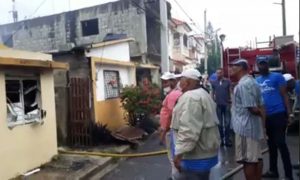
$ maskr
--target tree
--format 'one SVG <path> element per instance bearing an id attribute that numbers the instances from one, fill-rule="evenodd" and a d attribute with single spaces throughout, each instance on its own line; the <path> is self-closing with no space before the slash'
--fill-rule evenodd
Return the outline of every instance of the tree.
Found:
<path id="1" fill-rule="evenodd" d="M 207 31 L 207 45 L 206 43 L 208 56 L 207 60 L 208 70 L 208 74 L 210 75 L 216 71 L 216 69 L 220 67 L 220 48 L 219 44 L 220 44 L 217 33 L 215 33 L 215 32 L 211 23 L 212 22 L 208 22 Z"/>

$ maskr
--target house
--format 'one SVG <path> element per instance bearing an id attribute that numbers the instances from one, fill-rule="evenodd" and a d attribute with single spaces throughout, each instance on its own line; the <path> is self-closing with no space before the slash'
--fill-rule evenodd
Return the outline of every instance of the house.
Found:
<path id="1" fill-rule="evenodd" d="M 0 51 L 0 116 L 1 120 L 0 125 L 0 141 L 1 145 L 0 152 L 1 163 L 0 164 L 0 179 L 9 179 L 31 170 L 51 160 L 52 157 L 57 154 L 56 124 L 55 109 L 54 84 L 53 69 L 65 69 L 69 68 L 66 64 L 53 61 L 51 55 L 41 53 L 37 53 L 6 48 L 1 47 Z"/>
<path id="2" fill-rule="evenodd" d="M 135 85 L 144 78 L 149 78 L 150 73 L 153 80 L 159 78 L 159 67 L 149 64 L 138 63 L 131 60 L 130 55 L 130 44 L 135 40 L 132 38 L 122 38 L 124 39 L 119 39 L 101 42 L 73 48 L 71 51 L 52 53 L 56 61 L 69 63 L 70 67 L 69 71 L 66 73 L 59 70 L 55 71 L 55 77 L 56 103 L 58 123 L 58 137 L 60 144 L 81 145 L 92 145 L 93 141 L 91 133 L 91 125 L 99 124 L 104 125 L 111 131 L 115 131 L 123 125 L 127 123 L 124 114 L 119 97 L 123 87 L 128 86 Z M 143 75 L 138 73 L 143 71 Z M 121 36 L 116 34 L 113 36 Z"/>
<path id="3" fill-rule="evenodd" d="M 160 5 L 159 1 L 129 0 L 121 0 L 67 12 L 25 20 L 13 23 L 0 25 L 0 42 L 8 46 L 19 49 L 43 52 L 57 52 L 70 51 L 75 47 L 79 47 L 88 44 L 101 43 L 108 34 L 124 34 L 136 40 L 129 43 L 130 49 L 130 59 L 136 62 L 146 64 L 148 63 L 160 66 L 161 62 L 161 48 L 160 42 L 161 38 L 160 27 L 160 15 L 159 10 Z M 170 3 L 167 3 L 168 11 L 168 18 L 170 18 L 170 12 L 171 8 Z"/>
<path id="4" fill-rule="evenodd" d="M 192 28 L 185 22 L 181 20 L 175 19 L 177 18 L 173 18 L 168 22 L 169 28 L 169 45 L 168 50 L 169 48 L 170 70 L 173 71 L 178 71 L 180 72 L 186 69 L 193 68 L 197 67 L 201 62 L 201 60 L 203 57 L 203 51 L 204 43 L 203 39 L 201 39 L 199 35 L 191 35 L 192 31 Z"/>

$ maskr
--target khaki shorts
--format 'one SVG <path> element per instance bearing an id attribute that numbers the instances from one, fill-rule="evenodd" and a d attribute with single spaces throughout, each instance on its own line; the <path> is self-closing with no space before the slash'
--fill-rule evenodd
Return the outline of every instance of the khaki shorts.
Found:
<path id="1" fill-rule="evenodd" d="M 251 138 L 243 136 L 236 134 L 235 138 L 235 142 L 236 160 L 238 163 L 258 163 L 260 159 L 261 161 L 262 159 L 261 147 L 261 143 L 259 140 L 255 140 Z"/>

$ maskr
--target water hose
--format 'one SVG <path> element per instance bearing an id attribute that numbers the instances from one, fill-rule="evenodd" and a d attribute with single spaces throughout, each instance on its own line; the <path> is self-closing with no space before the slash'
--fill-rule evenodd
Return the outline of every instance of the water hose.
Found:
<path id="1" fill-rule="evenodd" d="M 125 158 L 143 157 L 153 156 L 162 155 L 167 153 L 167 150 L 163 150 L 151 152 L 139 153 L 135 153 L 121 154 L 115 153 L 99 152 L 95 152 L 77 151 L 59 150 L 58 151 L 59 153 L 64 154 L 82 155 L 100 156 L 105 157 Z"/>

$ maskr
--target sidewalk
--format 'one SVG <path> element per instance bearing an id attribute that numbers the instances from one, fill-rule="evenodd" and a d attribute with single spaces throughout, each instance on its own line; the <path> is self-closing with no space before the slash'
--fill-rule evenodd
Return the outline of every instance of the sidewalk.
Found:
<path id="1" fill-rule="evenodd" d="M 103 172 L 112 164 L 118 163 L 119 158 L 106 157 L 88 156 L 89 155 L 84 156 L 74 155 L 60 154 L 54 157 L 52 161 L 40 167 L 41 171 L 30 176 L 26 177 L 21 177 L 21 179 L 32 180 L 39 180 L 43 179 L 52 180 L 73 180 L 88 179 L 92 177 L 96 174 L 99 175 L 99 172 Z M 129 150 L 129 145 L 123 145 L 119 146 L 115 145 L 113 146 L 103 146 L 94 148 L 87 150 L 90 152 L 98 152 L 96 151 L 115 153 L 123 153 Z"/>

